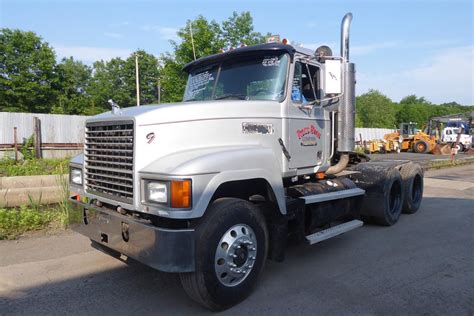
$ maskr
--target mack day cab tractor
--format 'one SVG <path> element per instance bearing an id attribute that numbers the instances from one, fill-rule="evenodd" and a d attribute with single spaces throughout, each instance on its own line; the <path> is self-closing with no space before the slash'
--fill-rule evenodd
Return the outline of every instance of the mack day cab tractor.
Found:
<path id="1" fill-rule="evenodd" d="M 419 166 L 410 162 L 370 162 L 354 152 L 355 88 L 355 65 L 349 61 L 349 28 L 352 17 L 350 13 L 343 18 L 341 30 L 341 57 L 332 56 L 330 49 L 324 46 L 314 51 L 281 43 L 270 43 L 239 48 L 193 61 L 184 67 L 189 76 L 182 103 L 124 108 L 101 114 L 86 120 L 84 153 L 72 159 L 70 169 L 71 202 L 83 215 L 83 223 L 75 229 L 91 239 L 93 246 L 109 254 L 134 259 L 161 271 L 179 273 L 182 285 L 192 299 L 212 310 L 222 310 L 242 301 L 254 287 L 267 259 L 283 261 L 288 238 L 313 244 L 361 226 L 366 221 L 387 225 L 395 225 L 402 211 L 413 213 L 419 208 L 423 189 L 423 172 Z"/>

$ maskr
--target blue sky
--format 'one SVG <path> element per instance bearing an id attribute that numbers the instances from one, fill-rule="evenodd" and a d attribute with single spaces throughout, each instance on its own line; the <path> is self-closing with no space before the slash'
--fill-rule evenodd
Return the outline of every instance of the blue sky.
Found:
<path id="1" fill-rule="evenodd" d="M 199 14 L 219 22 L 229 17 L 233 11 L 250 11 L 254 19 L 255 31 L 275 33 L 310 48 L 315 48 L 321 44 L 329 44 L 335 53 L 339 51 L 340 22 L 343 15 L 350 10 L 354 16 L 351 31 L 351 60 L 356 63 L 359 95 L 372 88 L 377 89 L 396 101 L 409 94 L 416 94 L 436 103 L 455 101 L 464 104 L 474 104 L 474 52 L 473 1 L 389 1 L 304 1 L 235 1 L 231 0 L 209 1 L 25 1 L 0 0 L 0 27 L 15 28 L 34 31 L 53 46 L 59 58 L 71 55 L 89 64 L 98 59 L 109 59 L 117 56 L 126 57 L 138 47 L 156 55 L 172 50 L 168 40 L 176 38 L 175 31 L 184 25 L 186 20 L 195 18 Z"/>

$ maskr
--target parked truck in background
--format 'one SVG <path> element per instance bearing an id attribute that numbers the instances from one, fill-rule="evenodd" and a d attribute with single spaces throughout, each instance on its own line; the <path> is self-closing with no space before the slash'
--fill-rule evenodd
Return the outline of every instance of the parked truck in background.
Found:
<path id="1" fill-rule="evenodd" d="M 83 214 L 83 223 L 75 229 L 91 239 L 93 246 L 109 254 L 127 256 L 161 271 L 179 273 L 182 285 L 189 296 L 201 305 L 213 310 L 220 310 L 233 306 L 247 297 L 256 284 L 267 259 L 283 261 L 288 238 L 313 244 L 338 235 L 370 222 L 388 226 L 397 223 L 401 212 L 414 213 L 420 206 L 423 190 L 423 171 L 416 163 L 401 161 L 369 162 L 367 157 L 354 153 L 355 89 L 355 65 L 349 61 L 349 28 L 352 16 L 349 12 L 343 19 L 341 29 L 341 55 L 335 57 L 326 45 L 315 51 L 282 43 L 270 43 L 239 48 L 193 61 L 184 67 L 188 80 L 182 103 L 144 106 L 120 109 L 98 115 L 86 121 L 84 153 L 71 160 L 70 167 L 71 203 Z"/>

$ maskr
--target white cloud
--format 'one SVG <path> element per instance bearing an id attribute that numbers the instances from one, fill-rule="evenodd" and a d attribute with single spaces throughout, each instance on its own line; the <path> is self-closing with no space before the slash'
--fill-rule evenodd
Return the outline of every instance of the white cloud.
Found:
<path id="1" fill-rule="evenodd" d="M 398 46 L 400 43 L 396 41 L 389 41 L 391 42 L 374 43 L 362 45 L 355 45 L 351 47 L 350 48 L 350 54 L 359 56 L 369 54 L 381 49 L 392 48 Z"/>
<path id="2" fill-rule="evenodd" d="M 109 37 L 117 39 L 122 38 L 123 36 L 122 34 L 113 32 L 104 32 L 104 35 L 107 37 Z"/>
<path id="3" fill-rule="evenodd" d="M 180 39 L 179 38 L 177 34 L 178 30 L 177 28 L 170 27 L 166 27 L 155 25 L 146 25 L 141 27 L 142 30 L 148 32 L 153 32 L 159 34 L 160 38 L 163 39 L 168 40 L 172 40 L 176 41 Z"/>
<path id="4" fill-rule="evenodd" d="M 350 47 L 350 54 L 358 56 L 370 54 L 375 52 L 375 51 L 398 46 L 401 43 L 394 41 L 390 42 L 374 43 L 362 45 L 354 45 Z M 339 43 L 332 42 L 330 43 L 302 43 L 303 47 L 315 50 L 322 45 L 326 45 L 332 48 L 334 55 L 339 55 Z"/>
<path id="5" fill-rule="evenodd" d="M 412 94 L 425 97 L 432 102 L 437 103 L 441 103 L 455 101 L 462 104 L 466 104 L 470 105 L 474 104 L 474 84 L 473 80 L 474 66 L 474 45 L 471 45 L 447 49 L 433 56 L 425 58 L 425 63 L 413 68 L 396 73 L 387 72 L 384 68 L 381 73 L 365 73 L 359 69 L 358 84 L 357 90 L 359 94 L 366 92 L 369 88 L 377 89 L 386 94 L 395 101 L 398 101 L 405 96 Z"/>
<path id="6" fill-rule="evenodd" d="M 335 50 L 338 45 L 337 43 L 332 42 L 330 43 L 301 43 L 302 47 L 307 48 L 313 50 L 315 50 L 322 45 L 324 45 L 328 46 L 333 50 L 333 54 L 335 55 L 339 55 L 338 54 Z"/>
<path id="7" fill-rule="evenodd" d="M 76 59 L 87 63 L 92 62 L 99 60 L 109 60 L 116 57 L 126 58 L 133 52 L 129 49 L 115 48 L 100 47 L 86 46 L 68 46 L 57 44 L 53 46 L 59 58 L 68 57 L 72 56 Z"/>
<path id="8" fill-rule="evenodd" d="M 411 43 L 410 46 L 417 48 L 421 48 L 419 47 L 426 48 L 436 47 L 447 46 L 451 46 L 458 45 L 464 40 L 460 39 L 454 39 L 450 38 L 452 39 L 440 39 L 428 40 L 417 42 Z"/>
<path id="9" fill-rule="evenodd" d="M 109 24 L 110 27 L 119 27 L 126 26 L 130 25 L 130 22 L 126 21 L 122 21 L 124 22 L 118 22 Z"/>

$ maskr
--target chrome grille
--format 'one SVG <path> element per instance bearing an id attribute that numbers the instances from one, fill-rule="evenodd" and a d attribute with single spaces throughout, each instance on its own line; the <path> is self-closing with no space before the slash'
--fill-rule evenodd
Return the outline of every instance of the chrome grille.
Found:
<path id="1" fill-rule="evenodd" d="M 86 191 L 115 200 L 133 204 L 133 165 L 134 157 L 133 153 L 134 143 L 134 126 L 132 121 L 112 121 L 108 122 L 95 122 L 86 124 L 85 149 L 85 179 Z"/>

